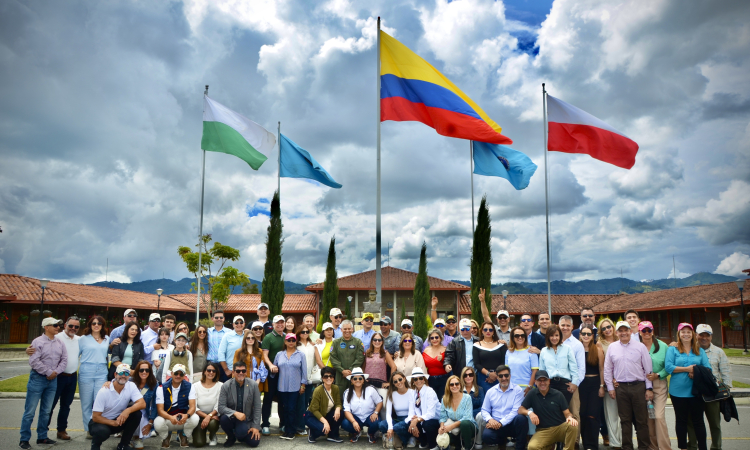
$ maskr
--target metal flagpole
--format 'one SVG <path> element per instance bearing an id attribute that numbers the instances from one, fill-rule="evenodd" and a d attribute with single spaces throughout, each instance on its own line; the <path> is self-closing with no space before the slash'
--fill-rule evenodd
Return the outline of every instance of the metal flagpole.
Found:
<path id="1" fill-rule="evenodd" d="M 470 161 L 471 183 L 471 194 L 472 216 L 472 236 L 475 230 L 475 224 L 474 201 L 473 177 L 473 142 L 474 141 L 470 140 Z"/>
<path id="2" fill-rule="evenodd" d="M 376 296 L 376 300 L 381 306 L 381 318 L 382 316 L 381 281 L 381 156 L 380 152 L 381 142 L 380 136 L 381 124 L 381 104 L 380 97 L 381 93 L 380 66 L 380 17 L 378 17 L 377 24 L 377 65 L 376 63 L 377 95 L 376 101 L 377 107 L 377 114 L 376 118 L 377 124 L 377 138 L 376 142 L 377 152 L 377 183 L 376 206 Z"/>
<path id="3" fill-rule="evenodd" d="M 278 147 L 278 162 L 277 183 L 277 190 L 279 197 L 279 201 L 280 199 L 280 157 L 281 153 L 280 144 L 280 120 L 278 123 L 277 135 Z"/>
<path id="4" fill-rule="evenodd" d="M 548 313 L 550 317 L 550 321 L 552 319 L 551 284 L 550 271 L 550 249 L 549 226 L 549 203 L 548 196 L 549 192 L 548 183 L 548 148 L 548 133 L 546 92 L 545 83 L 542 83 L 543 93 L 543 105 L 544 127 L 544 151 L 545 173 L 545 206 L 546 228 L 546 245 L 547 267 L 548 302 Z"/>
<path id="5" fill-rule="evenodd" d="M 202 166 L 201 191 L 200 204 L 200 216 L 199 239 L 199 252 L 197 286 L 196 315 L 196 323 L 195 321 L 196 329 L 199 324 L 200 307 L 201 287 L 202 269 L 201 271 L 202 263 L 202 237 L 203 219 L 204 197 L 205 173 L 205 167 L 206 151 L 203 149 Z M 205 97 L 207 97 L 209 85 L 205 85 L 204 100 L 204 114 L 205 112 Z"/>

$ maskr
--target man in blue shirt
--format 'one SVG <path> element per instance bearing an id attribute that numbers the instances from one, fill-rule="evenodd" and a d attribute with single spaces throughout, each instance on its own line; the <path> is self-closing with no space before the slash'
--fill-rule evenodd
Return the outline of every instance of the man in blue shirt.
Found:
<path id="1" fill-rule="evenodd" d="M 338 308 L 332 308 L 330 311 L 330 321 L 334 328 L 334 338 L 338 338 L 342 337 L 342 333 L 341 324 L 343 320 L 343 315 L 342 311 Z"/>
<path id="2" fill-rule="evenodd" d="M 161 323 L 161 316 L 157 313 L 152 313 L 149 317 L 149 322 L 148 326 L 141 334 L 141 339 L 144 349 L 144 360 L 150 363 L 152 362 L 152 351 L 162 349 L 158 342 L 158 333 Z"/>
<path id="3" fill-rule="evenodd" d="M 131 323 L 137 323 L 138 317 L 137 312 L 133 309 L 126 309 L 124 313 L 123 320 L 123 324 L 113 329 L 110 334 L 109 341 L 110 351 L 115 345 L 119 345 L 121 336 L 124 330 L 125 326 Z"/>
<path id="4" fill-rule="evenodd" d="M 371 340 L 376 330 L 373 330 L 374 315 L 368 312 L 363 314 L 362 319 L 362 324 L 363 328 L 353 333 L 353 336 L 359 339 L 363 342 L 365 352 L 369 349 Z"/>
<path id="5" fill-rule="evenodd" d="M 244 330 L 245 322 L 243 317 L 238 315 L 234 317 L 233 322 L 234 331 L 228 333 L 223 337 L 219 347 L 218 357 L 223 370 L 229 379 L 232 375 L 232 370 L 235 351 L 241 347 L 244 335 Z"/>
<path id="6" fill-rule="evenodd" d="M 484 423 L 484 428 L 482 432 L 482 440 L 485 445 L 495 445 L 504 446 L 508 437 L 515 437 L 516 441 L 515 447 L 519 450 L 526 450 L 527 445 L 528 423 L 527 418 L 518 414 L 518 410 L 524 399 L 524 389 L 510 382 L 510 367 L 503 365 L 496 367 L 499 383 L 487 391 L 482 407 L 482 416 Z"/>
<path id="7" fill-rule="evenodd" d="M 460 377 L 462 371 L 464 367 L 468 366 L 473 368 L 473 345 L 478 339 L 471 334 L 471 321 L 468 319 L 462 319 L 459 325 L 459 329 L 461 334 L 459 337 L 453 339 L 446 349 L 444 361 L 444 368 L 446 372 L 451 372 Z"/>
<path id="8" fill-rule="evenodd" d="M 223 311 L 219 310 L 213 312 L 212 318 L 214 325 L 214 327 L 208 329 L 208 349 L 209 349 L 207 357 L 208 362 L 213 363 L 220 364 L 219 352 L 219 348 L 223 338 L 227 334 L 232 332 L 228 328 L 224 327 L 225 315 Z M 222 382 L 228 380 L 227 374 L 223 371 L 219 375 Z"/>

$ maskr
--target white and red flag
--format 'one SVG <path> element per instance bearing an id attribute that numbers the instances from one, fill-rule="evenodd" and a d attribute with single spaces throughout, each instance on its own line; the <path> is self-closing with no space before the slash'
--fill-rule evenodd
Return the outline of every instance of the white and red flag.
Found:
<path id="1" fill-rule="evenodd" d="M 569 153 L 587 154 L 594 158 L 629 170 L 635 163 L 635 157 L 639 148 L 637 143 L 603 121 L 576 107 L 553 97 L 547 94 L 548 142 L 547 150 Z"/>

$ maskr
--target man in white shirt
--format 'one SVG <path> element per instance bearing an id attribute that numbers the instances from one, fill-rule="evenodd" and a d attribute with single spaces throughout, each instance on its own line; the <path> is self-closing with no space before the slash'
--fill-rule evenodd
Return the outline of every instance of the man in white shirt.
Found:
<path id="1" fill-rule="evenodd" d="M 156 401 L 158 417 L 154 420 L 154 429 L 163 439 L 161 448 L 169 448 L 171 431 L 178 431 L 181 447 L 189 447 L 185 430 L 191 431 L 199 424 L 199 416 L 195 414 L 196 406 L 196 392 L 185 378 L 186 370 L 185 365 L 177 364 L 173 367 L 171 382 L 158 387 L 156 393 Z"/>
<path id="2" fill-rule="evenodd" d="M 639 315 L 636 310 L 630 310 L 626 311 L 625 315 L 625 319 L 628 323 L 631 328 L 631 340 L 635 340 L 636 342 L 640 342 L 639 330 L 638 326 L 640 322 Z"/>
<path id="3" fill-rule="evenodd" d="M 148 362 L 152 362 L 152 357 L 153 351 L 161 349 L 161 347 L 158 341 L 158 334 L 161 324 L 161 316 L 157 313 L 152 313 L 149 318 L 148 326 L 141 334 L 141 339 L 144 349 L 144 360 Z"/>
<path id="4" fill-rule="evenodd" d="M 577 383 L 568 383 L 568 390 L 573 393 L 569 406 L 569 410 L 579 424 L 580 422 L 580 400 L 579 393 L 577 389 L 578 385 L 585 377 L 586 363 L 585 350 L 582 343 L 572 335 L 573 327 L 573 320 L 571 316 L 566 315 L 561 317 L 558 323 L 560 329 L 562 333 L 562 338 L 563 344 L 569 346 L 573 351 L 577 365 Z"/>
<path id="5" fill-rule="evenodd" d="M 129 448 L 128 444 L 137 430 L 142 417 L 140 410 L 145 409 L 146 404 L 141 394 L 135 384 L 129 381 L 130 367 L 125 364 L 119 364 L 116 369 L 115 378 L 108 388 L 101 388 L 98 392 L 94 401 L 92 418 L 89 424 L 89 431 L 92 436 L 91 450 L 100 450 L 101 443 L 105 441 L 113 434 L 121 433 L 120 442 L 117 446 L 117 450 L 122 450 Z M 132 402 L 132 407 L 128 405 Z"/>

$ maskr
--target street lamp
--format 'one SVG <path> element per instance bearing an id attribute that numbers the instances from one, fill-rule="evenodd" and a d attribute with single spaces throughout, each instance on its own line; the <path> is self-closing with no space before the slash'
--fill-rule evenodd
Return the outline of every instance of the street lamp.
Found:
<path id="1" fill-rule="evenodd" d="M 509 292 L 507 291 L 509 290 L 504 290 L 501 292 L 503 297 L 504 301 L 503 309 L 507 311 L 506 300 Z"/>
<path id="2" fill-rule="evenodd" d="M 347 298 L 348 302 L 347 306 L 346 317 L 347 320 L 352 320 L 351 313 L 351 303 L 353 299 L 353 298 L 350 294 Z"/>
<path id="3" fill-rule="evenodd" d="M 30 314 L 31 316 L 35 316 L 39 315 L 41 310 L 41 314 L 45 317 L 50 317 L 52 313 L 48 310 L 44 310 L 44 297 L 46 288 L 49 282 L 49 280 L 44 279 L 39 281 L 42 289 L 42 294 L 41 298 L 40 309 L 31 311 Z"/>
<path id="4" fill-rule="evenodd" d="M 742 329 L 743 345 L 744 349 L 743 351 L 743 355 L 747 355 L 748 353 L 746 338 L 746 320 L 744 306 L 744 302 L 743 293 L 744 285 L 746 280 L 739 279 L 735 281 L 735 282 L 740 291 L 741 299 L 741 311 L 740 315 L 742 322 Z"/>
<path id="5" fill-rule="evenodd" d="M 156 291 L 156 292 L 158 296 L 157 308 L 157 312 L 160 316 L 160 299 L 162 292 L 163 294 L 163 289 L 159 288 Z"/>

